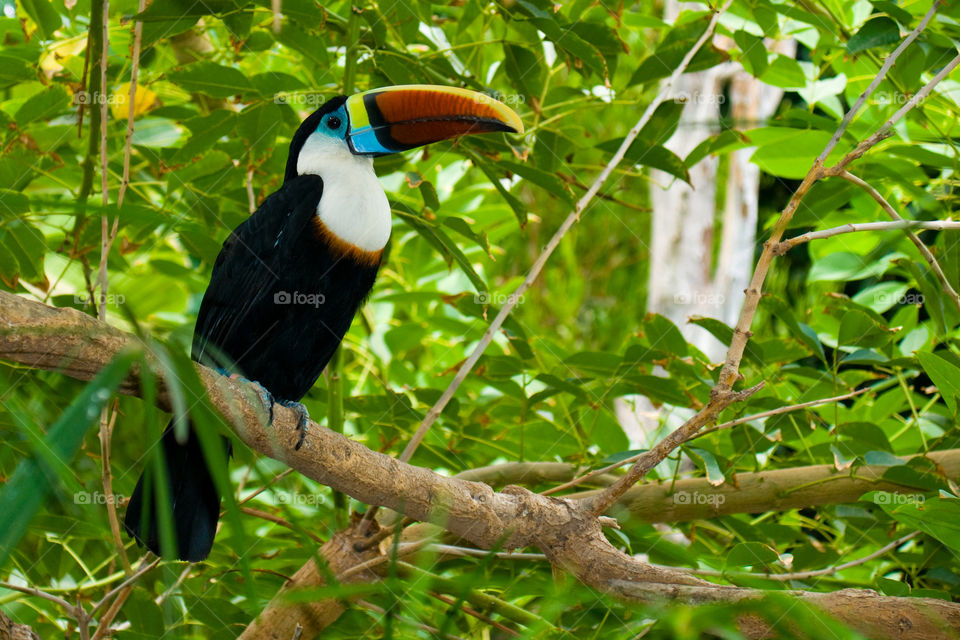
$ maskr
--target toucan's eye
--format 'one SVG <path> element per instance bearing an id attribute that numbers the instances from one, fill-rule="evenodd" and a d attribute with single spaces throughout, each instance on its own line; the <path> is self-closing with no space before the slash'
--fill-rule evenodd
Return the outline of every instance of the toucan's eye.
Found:
<path id="1" fill-rule="evenodd" d="M 330 116 L 327 121 L 328 127 L 333 130 L 338 130 L 341 126 L 341 119 L 335 116 Z"/>

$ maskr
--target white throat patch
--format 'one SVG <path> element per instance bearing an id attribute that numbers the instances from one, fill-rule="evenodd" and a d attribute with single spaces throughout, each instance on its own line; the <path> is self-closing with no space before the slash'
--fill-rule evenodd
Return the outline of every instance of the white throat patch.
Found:
<path id="1" fill-rule="evenodd" d="M 391 230 L 391 220 L 389 203 L 373 169 L 373 158 L 353 154 L 342 140 L 315 132 L 307 139 L 300 152 L 297 162 L 297 173 L 317 175 L 324 179 L 323 192 L 317 208 L 317 214 L 327 229 L 342 240 L 368 252 L 382 251 L 389 239 Z"/>

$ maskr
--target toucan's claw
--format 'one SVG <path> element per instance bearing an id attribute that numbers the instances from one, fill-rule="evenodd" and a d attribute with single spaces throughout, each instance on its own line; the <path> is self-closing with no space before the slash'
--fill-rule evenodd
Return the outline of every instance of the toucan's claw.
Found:
<path id="1" fill-rule="evenodd" d="M 299 450 L 305 439 L 309 422 L 309 414 L 307 409 L 304 404 L 296 401 L 283 400 L 279 400 L 278 404 L 288 408 L 292 409 L 298 413 L 298 423 L 297 428 L 300 434 L 297 444 L 295 446 L 295 450 Z"/>
<path id="2" fill-rule="evenodd" d="M 257 381 L 248 379 L 237 373 L 231 372 L 223 367 L 217 367 L 216 371 L 229 379 L 252 383 L 256 388 L 258 395 L 268 414 L 268 426 L 272 425 L 274 417 L 273 406 L 276 401 L 270 391 L 265 388 Z"/>

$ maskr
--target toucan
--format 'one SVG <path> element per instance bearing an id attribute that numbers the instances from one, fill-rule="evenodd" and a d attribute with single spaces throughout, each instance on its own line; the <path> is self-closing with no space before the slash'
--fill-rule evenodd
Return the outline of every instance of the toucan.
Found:
<path id="1" fill-rule="evenodd" d="M 226 238 L 214 265 L 211 280 L 200 305 L 192 347 L 192 358 L 230 375 L 239 375 L 257 383 L 274 401 L 299 409 L 302 429 L 306 430 L 306 411 L 299 401 L 312 387 L 334 353 L 373 286 L 391 231 L 391 207 L 373 169 L 373 158 L 468 134 L 499 132 L 523 133 L 522 121 L 513 110 L 486 95 L 466 89 L 428 85 L 404 85 L 331 98 L 302 122 L 291 141 L 282 186 Z M 198 562 L 210 555 L 222 502 L 195 431 L 190 427 L 180 436 L 170 423 L 161 437 L 165 474 L 154 474 L 150 465 L 138 481 L 125 513 L 125 529 L 142 545 L 161 556 L 159 509 L 171 512 L 177 559 Z M 157 490 L 161 481 L 167 482 L 165 493 Z M 229 440 L 223 439 L 229 456 Z"/>

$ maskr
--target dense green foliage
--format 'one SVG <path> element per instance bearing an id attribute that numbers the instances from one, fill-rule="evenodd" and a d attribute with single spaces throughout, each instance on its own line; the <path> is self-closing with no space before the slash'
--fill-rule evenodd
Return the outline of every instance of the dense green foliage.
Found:
<path id="1" fill-rule="evenodd" d="M 98 0 L 5 2 L 0 32 L 0 287 L 95 315 L 88 283 L 97 281 L 103 215 L 120 225 L 108 263 L 108 322 L 152 338 L 169 354 L 170 382 L 196 410 L 197 384 L 180 384 L 197 309 L 221 242 L 282 179 L 289 138 L 304 115 L 333 95 L 393 84 L 426 83 L 466 86 L 498 97 L 522 114 L 526 136 L 484 136 L 376 160 L 396 216 L 388 256 L 370 301 L 351 329 L 335 365 L 305 400 L 312 416 L 377 450 L 397 455 L 563 218 L 708 23 L 709 13 L 686 11 L 671 25 L 648 3 L 612 7 L 593 2 L 330 3 L 284 0 L 277 24 L 267 0 L 154 0 L 146 10 L 129 187 L 119 207 L 136 1 L 111 1 L 105 90 L 99 88 Z M 960 387 L 959 312 L 903 232 L 847 234 L 801 246 L 774 262 L 743 366 L 744 387 L 767 381 L 761 393 L 721 414 L 722 421 L 875 385 L 855 398 L 707 434 L 683 449 L 695 470 L 680 473 L 677 456 L 657 468 L 657 478 L 696 474 L 730 482 L 741 472 L 830 463 L 849 475 L 865 463 L 887 465 L 886 477 L 916 489 L 916 495 L 867 494 L 855 504 L 738 515 L 677 525 L 687 544 L 638 519 L 624 519 L 610 541 L 654 562 L 714 570 L 777 572 L 819 569 L 865 555 L 912 531 L 923 532 L 903 548 L 834 576 L 785 584 L 730 578 L 769 589 L 863 587 L 894 595 L 960 596 L 957 486 L 922 458 L 905 464 L 895 457 L 957 447 Z M 683 104 L 665 102 L 598 199 L 589 207 L 411 461 L 447 474 L 505 461 L 567 461 L 594 468 L 627 455 L 630 445 L 613 412 L 613 399 L 636 393 L 681 409 L 702 407 L 719 371 L 665 317 L 646 314 L 649 166 L 682 178 L 699 158 L 750 146 L 762 171 L 760 237 L 883 61 L 929 8 L 929 2 L 823 2 L 808 6 L 737 0 L 719 22 L 734 44 L 727 53 L 709 46 L 693 59 L 694 72 L 732 59 L 765 82 L 788 90 L 776 117 L 769 123 L 724 122 L 689 158 L 680 158 L 661 146 L 674 130 Z M 95 601 L 123 579 L 102 496 L 97 417 L 104 396 L 60 374 L 0 365 L 0 505 L 6 506 L 0 580 L 29 584 L 72 600 Z M 543 561 L 421 559 L 424 575 L 399 575 L 359 589 L 363 599 L 404 616 L 398 619 L 355 605 L 328 631 L 329 637 L 428 637 L 411 619 L 466 638 L 501 633 L 462 611 L 465 603 L 528 637 L 629 638 L 660 618 L 648 637 L 697 637 L 701 629 L 732 629 L 737 608 L 632 607 L 555 576 Z M 229 508 L 210 559 L 180 579 L 183 566 L 168 562 L 142 578 L 116 619 L 123 637 L 158 637 L 166 626 L 193 637 L 235 637 L 318 545 L 344 523 L 348 511 L 329 489 L 298 476 L 238 445 L 229 469 L 235 500 L 267 487 L 246 505 L 281 516 L 292 529 Z M 953 215 L 959 78 L 955 72 L 851 170 L 877 188 L 905 218 L 943 220 Z M 841 140 L 833 161 L 873 132 L 956 53 L 960 9 L 947 7 L 907 50 Z M 875 200 L 849 182 L 831 178 L 813 187 L 786 234 L 887 219 Z M 120 398 L 112 450 L 114 491 L 128 497 L 164 418 L 140 399 Z M 0 589 L 2 610 L 48 636 L 72 624 L 57 604 Z M 960 287 L 960 234 L 922 232 L 955 289 Z M 106 134 L 110 204 L 101 205 L 98 106 L 110 100 Z M 48 492 L 16 492 L 18 463 L 38 459 Z M 817 629 L 817 619 L 769 604 L 770 620 Z M 767 52 L 763 38 L 797 38 L 798 60 Z M 80 449 L 47 453 L 44 433 L 78 440 Z M 536 615 L 484 608 L 479 591 Z M 716 337 L 728 342 L 731 328 L 703 320 Z M 346 594 L 331 587 L 315 597 Z"/>

